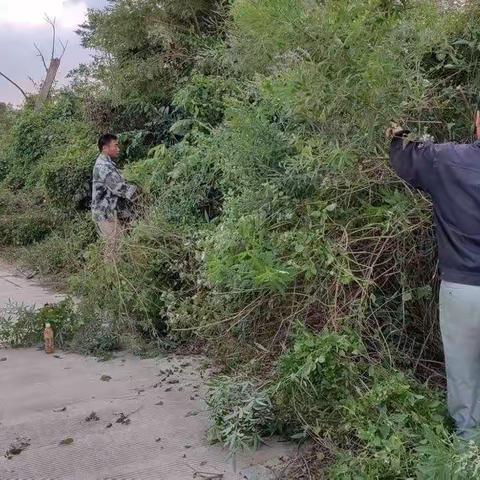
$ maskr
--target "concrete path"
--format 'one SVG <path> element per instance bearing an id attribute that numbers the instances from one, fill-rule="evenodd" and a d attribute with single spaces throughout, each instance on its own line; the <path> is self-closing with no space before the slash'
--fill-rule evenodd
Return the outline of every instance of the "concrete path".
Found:
<path id="1" fill-rule="evenodd" d="M 14 269 L 0 262 L 0 308 L 4 307 L 8 304 L 22 304 L 32 306 L 41 307 L 46 303 L 55 303 L 62 299 L 62 295 L 56 294 L 47 289 L 34 280 L 29 280 L 14 271 Z"/>
<path id="2" fill-rule="evenodd" d="M 56 357 L 34 349 L 0 349 L 0 464 L 0 480 L 176 480 L 199 479 L 222 480 L 263 480 L 275 478 L 271 466 L 281 464 L 293 447 L 273 440 L 256 452 L 237 456 L 235 470 L 222 447 L 208 445 L 206 434 L 209 424 L 202 397 L 207 374 L 202 357 L 171 356 L 152 359 L 140 359 L 127 354 L 120 354 L 112 360 L 105 362 L 59 351 Z M 13 296 L 22 303 L 47 303 L 58 297 L 3 270 L 0 274 L 0 304 Z M 2 289 L 5 283 L 16 285 L 7 296 Z"/>

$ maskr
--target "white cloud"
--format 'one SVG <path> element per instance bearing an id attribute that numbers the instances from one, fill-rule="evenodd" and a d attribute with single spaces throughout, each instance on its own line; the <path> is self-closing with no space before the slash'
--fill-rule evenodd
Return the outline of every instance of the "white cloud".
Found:
<path id="1" fill-rule="evenodd" d="M 47 13 L 51 18 L 55 17 L 59 26 L 65 28 L 74 28 L 84 20 L 87 9 L 86 2 L 81 0 L 76 2 L 61 0 L 0 0 L 0 24 L 9 24 L 13 26 L 37 26 L 45 23 L 44 17 Z"/>

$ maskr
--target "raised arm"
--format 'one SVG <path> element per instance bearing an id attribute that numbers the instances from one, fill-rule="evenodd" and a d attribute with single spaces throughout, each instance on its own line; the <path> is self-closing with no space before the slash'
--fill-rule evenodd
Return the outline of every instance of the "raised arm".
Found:
<path id="1" fill-rule="evenodd" d="M 394 131 L 387 131 L 387 136 L 391 137 L 390 156 L 390 162 L 395 172 L 411 186 L 427 192 L 431 192 L 431 187 L 434 175 L 434 164 L 436 155 L 435 146 L 432 142 L 421 143 L 412 141 L 405 144 L 405 138 L 409 131 L 396 128 Z"/>

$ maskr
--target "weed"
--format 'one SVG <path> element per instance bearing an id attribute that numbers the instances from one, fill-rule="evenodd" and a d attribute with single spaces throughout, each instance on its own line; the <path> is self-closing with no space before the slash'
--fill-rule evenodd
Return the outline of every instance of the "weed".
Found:
<path id="1" fill-rule="evenodd" d="M 219 442 L 226 446 L 232 454 L 245 449 L 256 449 L 261 444 L 262 438 L 272 432 L 272 425 L 274 418 L 272 404 L 267 392 L 248 380 L 236 381 L 226 377 L 218 377 L 210 384 L 206 401 L 212 417 L 213 424 L 209 431 L 209 437 L 212 442 Z"/>
<path id="2" fill-rule="evenodd" d="M 85 251 L 88 246 L 97 240 L 97 235 L 90 214 L 78 214 L 61 225 L 60 225 L 44 239 L 41 242 L 16 250 L 13 254 L 18 263 L 34 269 L 44 275 L 66 275 L 75 273 L 81 270 L 85 263 L 86 259 Z"/>
<path id="3" fill-rule="evenodd" d="M 423 442 L 418 448 L 418 454 L 420 458 L 417 468 L 417 478 L 420 480 L 466 480 L 476 478 L 480 475 L 480 450 L 478 444 L 474 441 L 466 442 L 460 439 L 447 435 L 436 435 L 430 431 Z"/>
<path id="4" fill-rule="evenodd" d="M 55 343 L 59 348 L 63 348 L 67 346 L 83 323 L 82 319 L 75 313 L 72 299 L 66 299 L 55 305 L 46 305 L 39 309 L 16 305 L 10 305 L 5 308 L 0 319 L 0 341 L 1 341 L 13 347 L 29 347 L 34 346 L 43 341 L 43 333 L 46 322 L 51 324 L 55 334 Z"/>

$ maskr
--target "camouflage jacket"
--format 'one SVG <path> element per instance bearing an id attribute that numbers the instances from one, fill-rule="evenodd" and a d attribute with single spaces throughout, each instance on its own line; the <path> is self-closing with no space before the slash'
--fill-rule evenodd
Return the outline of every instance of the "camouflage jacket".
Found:
<path id="1" fill-rule="evenodd" d="M 127 183 L 114 162 L 106 155 L 100 154 L 95 163 L 93 171 L 92 194 L 92 202 L 91 206 L 93 218 L 96 222 L 101 221 L 109 220 L 115 217 L 124 218 L 128 217 L 127 206 L 134 196 L 136 191 L 136 187 Z"/>

